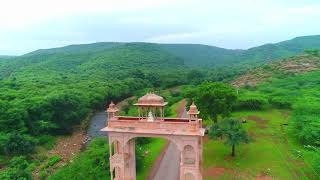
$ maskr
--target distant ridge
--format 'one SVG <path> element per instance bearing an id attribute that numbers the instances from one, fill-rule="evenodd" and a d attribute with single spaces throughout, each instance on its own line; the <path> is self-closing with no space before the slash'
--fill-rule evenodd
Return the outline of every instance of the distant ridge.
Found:
<path id="1" fill-rule="evenodd" d="M 227 49 L 208 45 L 194 44 L 165 44 L 151 43 L 135 42 L 131 43 L 119 42 L 101 42 L 89 44 L 70 45 L 64 47 L 48 49 L 40 49 L 24 55 L 22 57 L 38 55 L 63 54 L 81 54 L 92 55 L 97 54 L 100 52 L 108 51 L 114 48 L 126 45 L 140 45 L 157 47 L 164 51 L 165 51 L 184 60 L 185 64 L 191 66 L 215 66 L 219 67 L 225 65 L 238 64 L 254 66 L 260 64 L 295 55 L 302 53 L 305 49 L 320 48 L 320 35 L 315 35 L 311 36 L 303 36 L 284 41 L 278 43 L 268 44 L 251 48 L 246 50 L 236 49 L 238 50 Z"/>

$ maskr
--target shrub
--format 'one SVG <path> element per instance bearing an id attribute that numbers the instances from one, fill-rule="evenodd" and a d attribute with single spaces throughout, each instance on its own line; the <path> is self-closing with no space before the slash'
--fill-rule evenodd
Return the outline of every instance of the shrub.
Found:
<path id="1" fill-rule="evenodd" d="M 19 180 L 31 180 L 33 179 L 32 174 L 32 170 L 30 167 L 30 165 L 24 156 L 17 156 L 19 157 L 14 157 L 10 162 L 8 168 L 3 171 L 0 172 L 0 179 L 3 180 L 14 180 L 12 179 Z"/>
<path id="2" fill-rule="evenodd" d="M 269 103 L 274 107 L 282 109 L 290 109 L 292 105 L 292 102 L 286 97 L 273 97 L 269 99 Z"/>
<path id="3" fill-rule="evenodd" d="M 15 133 L 4 134 L 0 134 L 0 150 L 2 154 L 9 155 L 23 155 L 31 153 L 34 150 L 36 142 L 35 139 L 28 135 L 21 134 L 17 133 L 13 132 Z"/>
<path id="4" fill-rule="evenodd" d="M 137 138 L 136 139 L 136 144 L 139 145 L 143 145 L 148 144 L 153 140 L 151 138 L 143 137 L 139 137 Z"/>
<path id="5" fill-rule="evenodd" d="M 313 152 L 312 165 L 319 175 L 320 173 L 320 149 L 317 149 Z"/>
<path id="6" fill-rule="evenodd" d="M 257 110 L 264 109 L 262 108 L 268 104 L 268 103 L 267 99 L 261 94 L 251 93 L 245 93 L 247 94 L 240 95 L 238 99 L 237 103 L 235 106 L 236 109 L 244 109 L 253 110 Z"/>
<path id="7" fill-rule="evenodd" d="M 47 167 L 53 166 L 57 163 L 63 159 L 59 156 L 57 155 L 55 155 L 50 158 L 48 164 L 47 162 Z"/>
<path id="8" fill-rule="evenodd" d="M 109 146 L 107 142 L 106 138 L 97 138 L 92 141 L 87 150 L 81 153 L 74 159 L 72 163 L 69 164 L 60 170 L 55 174 L 49 177 L 49 179 L 56 180 L 63 180 L 76 179 L 80 180 L 93 179 L 110 179 L 109 152 Z"/>
<path id="9" fill-rule="evenodd" d="M 38 138 L 38 144 L 41 145 L 42 145 L 48 150 L 52 149 L 56 143 L 55 138 L 53 136 L 47 135 L 43 135 L 39 137 Z"/>
<path id="10" fill-rule="evenodd" d="M 307 99 L 309 100 L 304 99 L 294 105 L 293 109 L 293 113 L 291 118 L 292 122 L 291 127 L 293 128 L 295 136 L 299 139 L 302 144 L 318 146 L 320 146 L 320 110 L 319 103 L 318 101 L 314 101 L 311 99 Z"/>

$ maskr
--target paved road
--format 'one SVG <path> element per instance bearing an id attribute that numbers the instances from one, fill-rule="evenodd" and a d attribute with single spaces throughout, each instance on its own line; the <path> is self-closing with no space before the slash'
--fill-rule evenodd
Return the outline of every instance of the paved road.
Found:
<path id="1" fill-rule="evenodd" d="M 166 152 L 161 162 L 158 170 L 155 175 L 153 180 L 178 180 L 179 178 L 179 171 L 180 155 L 176 145 L 170 142 L 170 143 Z M 188 118 L 186 110 L 184 109 L 183 113 L 179 116 L 184 118 Z"/>
<path id="2" fill-rule="evenodd" d="M 155 175 L 154 180 L 178 180 L 179 178 L 179 171 L 180 155 L 176 147 L 177 146 L 172 143 L 170 143 L 166 152 L 161 162 L 158 170 Z"/>

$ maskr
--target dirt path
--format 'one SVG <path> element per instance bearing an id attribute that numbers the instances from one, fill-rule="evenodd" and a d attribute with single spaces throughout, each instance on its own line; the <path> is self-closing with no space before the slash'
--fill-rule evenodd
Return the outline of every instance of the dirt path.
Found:
<path id="1" fill-rule="evenodd" d="M 178 180 L 179 178 L 179 168 L 180 158 L 180 154 L 175 144 L 174 144 L 170 142 L 168 147 L 169 148 L 165 149 L 165 153 L 159 165 L 155 165 L 159 167 L 157 171 L 154 176 L 153 180 Z M 187 117 L 187 112 L 185 107 L 187 103 L 187 101 L 186 100 L 182 100 L 177 110 L 178 117 L 183 117 L 183 118 Z"/>

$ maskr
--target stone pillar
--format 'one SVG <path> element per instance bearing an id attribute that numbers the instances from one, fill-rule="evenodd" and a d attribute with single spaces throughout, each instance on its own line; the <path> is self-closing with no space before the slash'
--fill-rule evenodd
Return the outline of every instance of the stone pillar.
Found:
<path id="1" fill-rule="evenodd" d="M 111 132 L 108 134 L 109 138 L 109 146 L 110 156 L 109 160 L 110 164 L 111 180 L 136 180 L 136 169 L 135 148 L 135 141 L 136 140 L 132 139 L 127 142 L 124 133 L 113 133 Z M 114 148 L 115 153 L 112 156 L 112 148 Z M 112 175 L 112 173 L 115 169 L 115 176 Z"/>
<path id="2" fill-rule="evenodd" d="M 124 180 L 124 172 L 125 166 L 124 159 L 125 161 L 124 146 L 123 135 L 116 133 L 110 133 L 108 134 L 109 140 L 109 153 L 110 155 L 109 160 L 110 164 L 111 180 Z M 113 172 L 115 173 L 113 177 Z M 114 154 L 111 153 L 114 152 Z"/>
<path id="3" fill-rule="evenodd" d="M 125 153 L 125 174 L 126 180 L 128 179 L 132 180 L 136 180 L 136 167 L 135 150 L 135 139 L 131 139 L 126 145 L 124 149 Z"/>
<path id="4" fill-rule="evenodd" d="M 201 171 L 202 165 L 201 166 L 202 160 L 202 142 L 201 137 L 193 137 L 192 140 L 190 139 L 184 142 L 184 145 L 180 154 L 181 159 L 180 162 L 180 180 L 202 180 L 202 169 Z M 189 156 L 189 157 L 186 156 L 190 155 Z"/>

